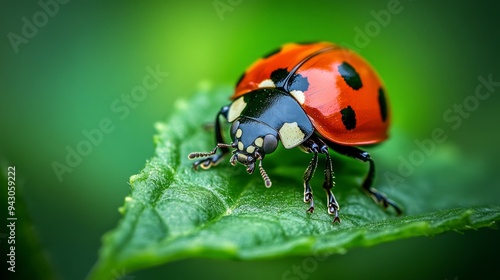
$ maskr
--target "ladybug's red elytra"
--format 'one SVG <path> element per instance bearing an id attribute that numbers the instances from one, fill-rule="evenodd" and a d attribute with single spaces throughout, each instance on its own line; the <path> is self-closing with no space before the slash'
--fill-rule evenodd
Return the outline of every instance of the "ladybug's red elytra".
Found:
<path id="1" fill-rule="evenodd" d="M 215 138 L 217 145 L 212 151 L 204 153 L 197 152 L 189 154 L 190 159 L 206 157 L 192 164 L 195 169 L 199 166 L 206 169 L 216 165 L 231 152 L 230 164 L 234 165 L 238 162 L 246 166 L 248 173 L 253 173 L 257 160 L 260 173 L 267 187 L 271 187 L 271 181 L 262 166 L 263 158 L 277 149 L 279 141 L 287 149 L 298 147 L 307 153 L 312 153 L 313 157 L 304 174 L 304 202 L 310 204 L 308 212 L 314 212 L 313 192 L 309 183 L 317 166 L 319 152 L 326 156 L 326 166 L 323 187 L 327 194 L 328 213 L 334 216 L 333 222 L 340 222 L 339 213 L 339 205 L 332 191 L 334 185 L 332 164 L 329 149 L 341 154 L 369 163 L 369 171 L 362 187 L 375 201 L 385 207 L 392 206 L 399 215 L 401 211 L 397 205 L 371 186 L 375 172 L 374 162 L 368 153 L 357 146 L 380 143 L 388 137 L 387 132 L 390 121 L 390 112 L 387 97 L 381 81 L 371 66 L 362 58 L 352 51 L 341 46 L 326 42 L 302 44 L 296 43 L 287 44 L 252 64 L 238 81 L 230 104 L 221 108 L 215 119 Z M 221 129 L 220 116 L 225 117 L 231 124 L 230 135 L 233 141 L 228 144 L 224 141 Z"/>

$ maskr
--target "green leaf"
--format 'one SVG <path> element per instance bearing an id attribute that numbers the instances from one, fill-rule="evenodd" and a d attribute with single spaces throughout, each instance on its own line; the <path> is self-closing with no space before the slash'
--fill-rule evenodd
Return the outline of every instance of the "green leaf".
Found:
<path id="1" fill-rule="evenodd" d="M 274 184 L 268 190 L 257 172 L 249 176 L 242 166 L 232 167 L 227 161 L 207 171 L 194 171 L 186 155 L 194 151 L 209 151 L 214 147 L 213 132 L 201 127 L 213 120 L 219 108 L 228 103 L 229 88 L 215 91 L 198 93 L 190 102 L 180 101 L 175 105 L 176 110 L 167 122 L 157 124 L 158 134 L 155 138 L 156 154 L 139 174 L 130 178 L 131 191 L 120 211 L 124 216 L 116 228 L 104 236 L 99 260 L 89 275 L 89 279 L 113 279 L 117 272 L 128 272 L 180 259 L 192 257 L 227 258 L 244 260 L 274 258 L 284 256 L 341 253 L 353 247 L 370 246 L 388 241 L 417 236 L 430 236 L 451 230 L 456 231 L 491 226 L 500 218 L 500 206 L 480 206 L 472 200 L 465 200 L 462 191 L 481 167 L 470 162 L 462 164 L 466 159 L 455 149 L 442 145 L 431 155 L 425 158 L 425 164 L 415 165 L 412 174 L 398 173 L 398 158 L 411 150 L 406 139 L 397 136 L 372 153 L 378 165 L 377 187 L 401 205 L 406 213 L 397 218 L 392 211 L 385 211 L 364 194 L 359 187 L 367 171 L 367 166 L 363 163 L 333 154 L 336 183 L 334 192 L 341 207 L 341 224 L 332 224 L 332 217 L 326 213 L 326 196 L 321 188 L 322 174 L 320 167 L 312 183 L 315 194 L 316 209 L 314 214 L 305 213 L 308 206 L 303 203 L 302 175 L 311 157 L 295 149 L 289 150 L 281 149 L 266 158 L 264 165 Z"/>

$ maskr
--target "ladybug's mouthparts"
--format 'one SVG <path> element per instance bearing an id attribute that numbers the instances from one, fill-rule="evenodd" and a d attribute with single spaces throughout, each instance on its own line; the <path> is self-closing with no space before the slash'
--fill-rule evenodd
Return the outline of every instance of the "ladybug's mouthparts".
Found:
<path id="1" fill-rule="evenodd" d="M 237 161 L 238 162 L 246 166 L 246 171 L 250 174 L 254 173 L 255 167 L 255 161 L 259 159 L 259 171 L 264 181 L 265 185 L 267 188 L 271 187 L 272 183 L 269 177 L 265 171 L 262 166 L 262 162 L 263 158 L 257 151 L 252 155 L 248 155 L 240 152 L 236 150 L 236 151 L 233 152 L 233 156 L 230 159 L 230 161 L 231 165 L 235 166 Z"/>

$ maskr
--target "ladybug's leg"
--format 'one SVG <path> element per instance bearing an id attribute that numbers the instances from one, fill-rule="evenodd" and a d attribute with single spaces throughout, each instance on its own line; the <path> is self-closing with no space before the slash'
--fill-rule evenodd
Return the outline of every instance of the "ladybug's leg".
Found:
<path id="1" fill-rule="evenodd" d="M 314 205 L 313 194 L 311 187 L 309 183 L 313 176 L 317 166 L 318 158 L 319 146 L 312 140 L 309 139 L 304 143 L 302 145 L 303 150 L 308 153 L 313 153 L 313 157 L 304 173 L 303 179 L 304 181 L 304 203 L 310 203 L 310 208 L 306 211 L 313 213 L 314 209 Z"/>
<path id="2" fill-rule="evenodd" d="M 226 155 L 230 152 L 231 144 L 224 144 L 224 139 L 221 127 L 220 120 L 220 115 L 227 119 L 227 115 L 229 106 L 223 106 L 219 112 L 216 117 L 215 124 L 215 138 L 217 145 L 212 151 L 208 152 L 196 152 L 190 153 L 188 157 L 191 159 L 202 157 L 208 157 L 192 163 L 195 170 L 200 165 L 203 169 L 207 169 L 218 164 Z M 221 153 L 216 154 L 218 148 L 221 150 Z"/>
<path id="3" fill-rule="evenodd" d="M 333 222 L 340 222 L 340 219 L 338 215 L 339 206 L 332 191 L 334 184 L 333 178 L 334 178 L 331 158 L 329 154 L 328 147 L 322 140 L 314 136 L 313 136 L 302 144 L 302 148 L 307 152 L 315 154 L 304 174 L 304 201 L 306 202 L 310 201 L 311 205 L 308 211 L 312 212 L 314 209 L 313 197 L 311 188 L 309 182 L 313 175 L 317 165 L 317 154 L 321 153 L 325 154 L 326 158 L 325 177 L 323 187 L 327 195 L 327 201 L 328 213 L 335 216 Z"/>
<path id="4" fill-rule="evenodd" d="M 397 204 L 385 196 L 385 195 L 374 188 L 372 186 L 375 174 L 375 167 L 374 162 L 371 158 L 369 153 L 358 148 L 357 147 L 340 145 L 330 142 L 329 145 L 332 149 L 341 154 L 360 160 L 364 162 L 369 162 L 369 169 L 368 174 L 362 186 L 363 190 L 372 197 L 375 202 L 382 205 L 386 208 L 390 206 L 395 209 L 395 210 L 399 216 L 402 212 L 402 211 Z"/>
<path id="5" fill-rule="evenodd" d="M 328 209 L 328 213 L 335 216 L 332 223 L 339 222 L 340 224 L 340 219 L 338 215 L 339 207 L 338 203 L 335 198 L 334 194 L 332 193 L 332 189 L 335 184 L 333 180 L 334 177 L 333 172 L 332 163 L 327 144 L 322 143 L 321 151 L 326 157 L 325 177 L 323 187 L 327 195 Z"/>

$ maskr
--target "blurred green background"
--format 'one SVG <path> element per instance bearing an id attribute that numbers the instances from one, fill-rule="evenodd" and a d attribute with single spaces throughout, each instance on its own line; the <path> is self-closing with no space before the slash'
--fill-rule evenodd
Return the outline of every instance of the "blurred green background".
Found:
<path id="1" fill-rule="evenodd" d="M 134 1 L 70 1 L 64 4 L 51 0 L 35 1 L 2 1 L 0 12 L 1 43 L 0 107 L 1 117 L 0 157 L 4 163 L 17 166 L 18 195 L 23 196 L 42 250 L 56 276 L 62 279 L 83 279 L 96 260 L 101 235 L 115 226 L 120 216 L 117 210 L 128 191 L 128 177 L 139 172 L 153 152 L 154 123 L 168 118 L 175 101 L 181 98 L 187 99 L 204 84 L 220 85 L 233 84 L 247 66 L 260 56 L 286 42 L 319 40 L 337 42 L 354 48 L 376 68 L 386 84 L 393 110 L 393 134 L 400 134 L 410 140 L 428 138 L 434 128 L 442 128 L 448 136 L 447 144 L 458 148 L 465 157 L 481 163 L 482 172 L 476 176 L 469 195 L 474 204 L 491 204 L 499 201 L 496 161 L 499 157 L 497 124 L 500 86 L 486 101 L 480 101 L 468 115 L 458 118 L 463 122 L 454 129 L 459 113 L 452 113 L 454 121 L 443 120 L 443 114 L 474 94 L 480 76 L 499 82 L 500 10 L 488 1 L 389 1 L 248 1 L 244 0 L 196 1 L 151 1 L 139 4 Z M 463 234 L 449 233 L 432 239 L 421 238 L 399 241 L 367 249 L 356 249 L 345 255 L 331 256 L 310 275 L 311 279 L 375 277 L 446 279 L 458 279 L 491 270 L 493 263 L 493 247 L 499 245 L 498 232 L 486 229 Z M 209 260 L 185 260 L 129 275 L 138 279 L 195 277 L 200 278 L 281 279 L 283 272 L 301 264 L 303 257 L 259 262 L 241 262 Z M 107 118 L 115 129 L 104 136 L 60 181 L 53 169 L 53 162 L 65 163 L 69 148 L 76 149 L 86 139 L 82 131 L 93 131 Z M 138 102 L 125 100 L 148 73 L 147 67 L 169 73 Z M 48 277 L 36 272 L 41 270 L 33 269 L 35 279 Z M 110 272 L 110 277 L 119 278 L 121 272 Z M 19 269 L 31 270 L 19 264 Z"/>

